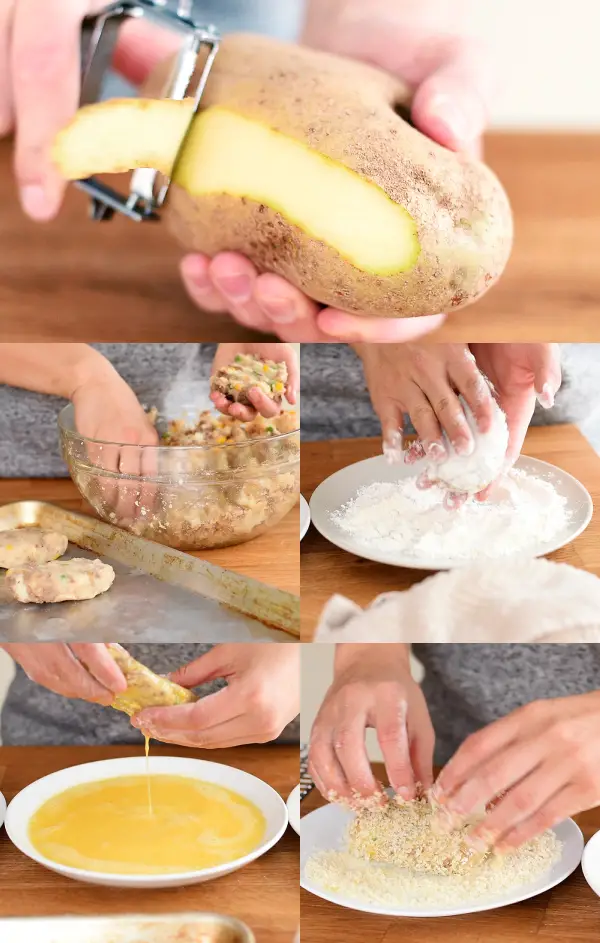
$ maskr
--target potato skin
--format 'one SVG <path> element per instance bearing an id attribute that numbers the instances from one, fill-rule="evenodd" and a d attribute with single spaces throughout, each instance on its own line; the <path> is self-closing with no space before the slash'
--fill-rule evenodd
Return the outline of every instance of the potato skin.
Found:
<path id="1" fill-rule="evenodd" d="M 221 251 L 240 251 L 261 270 L 278 273 L 316 301 L 352 312 L 382 317 L 416 317 L 464 307 L 483 295 L 499 279 L 509 258 L 513 237 L 512 217 L 508 198 L 494 174 L 483 164 L 439 146 L 406 123 L 393 109 L 410 101 L 407 89 L 395 78 L 365 64 L 262 37 L 240 34 L 225 38 L 203 98 L 204 107 L 219 105 L 301 141 L 373 182 L 410 213 L 416 223 L 421 253 L 412 270 L 392 276 L 376 276 L 359 270 L 324 243 L 310 237 L 269 207 L 227 195 L 192 196 L 173 183 L 167 209 L 169 225 L 178 240 L 188 249 L 213 255 Z"/>

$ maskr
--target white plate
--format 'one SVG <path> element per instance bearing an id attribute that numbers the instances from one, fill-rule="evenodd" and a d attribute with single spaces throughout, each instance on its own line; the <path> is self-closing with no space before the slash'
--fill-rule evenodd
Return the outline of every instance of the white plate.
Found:
<path id="1" fill-rule="evenodd" d="M 201 870 L 162 875 L 120 875 L 77 869 L 51 861 L 37 851 L 29 840 L 28 827 L 31 817 L 45 801 L 71 787 L 83 783 L 123 776 L 143 774 L 146 768 L 145 757 L 126 757 L 77 765 L 46 776 L 24 788 L 9 804 L 5 824 L 6 830 L 13 843 L 26 855 L 45 867 L 71 878 L 88 883 L 109 886 L 144 888 L 172 887 L 204 882 L 235 871 L 264 854 L 281 838 L 287 826 L 288 820 L 287 808 L 280 796 L 265 782 L 241 770 L 218 763 L 189 758 L 169 757 L 150 757 L 150 773 L 180 775 L 217 784 L 237 792 L 258 806 L 266 820 L 265 836 L 260 845 L 251 853 L 231 862 Z"/>
<path id="2" fill-rule="evenodd" d="M 311 498 L 310 507 L 312 522 L 319 532 L 336 546 L 358 556 L 384 564 L 421 569 L 440 570 L 473 565 L 473 559 L 407 555 L 401 551 L 393 552 L 378 551 L 344 532 L 331 518 L 331 513 L 353 499 L 359 489 L 375 482 L 392 482 L 418 474 L 418 465 L 390 465 L 383 456 L 377 456 L 346 467 L 333 474 L 318 486 Z M 552 483 L 557 492 L 566 498 L 570 518 L 566 526 L 551 542 L 539 543 L 529 555 L 537 557 L 552 553 L 573 540 L 587 528 L 593 513 L 593 502 L 586 488 L 571 475 L 549 463 L 522 455 L 516 463 L 515 467 Z"/>
<path id="3" fill-rule="evenodd" d="M 566 879 L 580 864 L 584 843 L 581 831 L 572 819 L 564 820 L 554 828 L 555 835 L 564 843 L 561 859 L 546 874 L 530 885 L 484 900 L 479 899 L 452 909 L 396 908 L 373 904 L 339 893 L 330 892 L 314 884 L 305 874 L 305 864 L 315 852 L 343 848 L 345 831 L 353 813 L 330 803 L 303 817 L 301 823 L 301 886 L 315 895 L 332 903 L 355 910 L 388 916 L 409 917 L 445 917 L 489 910 L 517 903 L 543 893 Z"/>
<path id="4" fill-rule="evenodd" d="M 582 860 L 582 869 L 586 880 L 595 893 L 600 897 L 600 832 L 596 832 L 588 842 L 584 850 Z"/>
<path id="5" fill-rule="evenodd" d="M 300 494 L 300 541 L 305 536 L 309 528 L 311 521 L 311 517 L 309 505 L 305 498 Z"/>
<path id="6" fill-rule="evenodd" d="M 227 939 L 228 943 L 255 943 L 255 938 L 249 928 L 234 918 L 221 915 L 197 913 L 181 913 L 172 915 L 131 915 L 115 917 L 28 917 L 0 918 L 0 940 L 4 943 L 141 943 L 172 943 L 179 939 L 189 939 L 189 925 L 192 924 L 203 940 L 217 941 Z"/>
<path id="7" fill-rule="evenodd" d="M 300 785 L 298 784 L 293 790 L 288 798 L 287 804 L 289 819 L 289 823 L 295 832 L 300 836 Z"/>
<path id="8" fill-rule="evenodd" d="M 0 791 L 0 829 L 4 822 L 6 811 L 7 806 L 5 798 Z"/>

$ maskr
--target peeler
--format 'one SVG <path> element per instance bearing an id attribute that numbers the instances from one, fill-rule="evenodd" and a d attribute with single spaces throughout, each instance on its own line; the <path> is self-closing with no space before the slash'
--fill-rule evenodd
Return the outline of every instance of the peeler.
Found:
<path id="1" fill-rule="evenodd" d="M 176 167 L 192 123 L 197 112 L 211 71 L 219 49 L 220 36 L 214 25 L 200 26 L 193 18 L 193 0 L 124 0 L 112 3 L 96 16 L 86 17 L 82 25 L 82 58 L 81 105 L 92 104 L 99 100 L 104 79 L 112 61 L 119 31 L 126 19 L 144 17 L 167 27 L 171 26 L 183 35 L 183 43 L 162 93 L 164 99 L 181 100 L 191 95 L 191 85 L 200 52 L 205 46 L 209 51 L 194 94 L 194 107 L 179 147 L 172 172 Z M 78 181 L 74 184 L 90 196 L 90 215 L 93 220 L 100 221 L 111 220 L 117 211 L 135 222 L 155 221 L 160 218 L 159 211 L 167 197 L 171 180 L 153 169 L 138 169 L 132 174 L 129 195 L 124 195 L 93 177 Z"/>

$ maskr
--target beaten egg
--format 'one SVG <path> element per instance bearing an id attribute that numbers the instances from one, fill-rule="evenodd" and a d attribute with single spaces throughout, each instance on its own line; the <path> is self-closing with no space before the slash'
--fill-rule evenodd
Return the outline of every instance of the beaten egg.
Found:
<path id="1" fill-rule="evenodd" d="M 77 785 L 47 800 L 33 815 L 29 824 L 29 838 L 36 851 L 52 861 L 78 869 L 117 874 L 162 874 L 194 871 L 229 863 L 248 854 L 258 847 L 265 835 L 266 821 L 260 809 L 248 799 L 222 786 L 182 776 L 155 774 L 148 777 L 141 775 L 114 778 Z M 152 792 L 149 804 L 148 783 Z"/>

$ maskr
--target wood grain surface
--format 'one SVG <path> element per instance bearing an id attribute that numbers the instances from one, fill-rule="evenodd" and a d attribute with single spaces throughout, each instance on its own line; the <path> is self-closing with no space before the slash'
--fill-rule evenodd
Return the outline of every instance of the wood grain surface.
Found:
<path id="1" fill-rule="evenodd" d="M 232 874 L 207 883 L 186 887 L 152 890 L 104 888 L 73 881 L 47 870 L 22 854 L 10 841 L 4 829 L 0 833 L 0 916 L 103 915 L 138 913 L 152 914 L 203 910 L 235 916 L 249 925 L 257 937 L 257 943 L 290 943 L 298 923 L 299 839 L 289 827 L 280 842 L 263 857 Z M 0 789 L 8 801 L 28 784 L 46 775 L 69 766 L 113 758 L 143 755 L 142 747 L 0 747 Z M 195 751 L 174 747 L 158 747 L 153 744 L 151 755 L 192 757 L 231 765 L 264 779 L 286 800 L 298 779 L 298 748 L 293 746 L 247 746 L 217 751 Z"/>
<path id="2" fill-rule="evenodd" d="M 365 560 L 337 548 L 323 537 L 312 525 L 301 544 L 302 641 L 312 640 L 318 618 L 326 601 L 337 591 L 350 597 L 362 606 L 368 605 L 379 593 L 406 589 L 432 574 L 428 571 L 389 566 Z M 560 425 L 530 428 L 526 438 L 522 454 L 549 462 L 572 474 L 589 490 L 595 506 L 600 503 L 600 459 L 578 429 L 572 425 Z M 360 460 L 381 454 L 381 439 L 363 438 L 303 443 L 301 457 L 301 491 L 308 501 L 319 484 L 336 471 Z M 600 576 L 600 517 L 596 511 L 590 524 L 580 537 L 551 555 L 550 559 L 585 569 Z"/>
<path id="3" fill-rule="evenodd" d="M 229 319 L 200 313 L 185 295 L 178 274 L 178 261 L 182 253 L 162 224 L 135 224 L 120 218 L 104 225 L 88 221 L 85 197 L 71 187 L 60 219 L 46 226 L 35 225 L 23 216 L 17 202 L 11 170 L 11 141 L 0 142 L 0 341 L 42 340 L 167 342 L 244 340 L 252 336 Z M 480 302 L 462 312 L 455 312 L 434 339 L 448 341 L 600 341 L 600 267 L 596 259 L 600 240 L 600 192 L 597 182 L 600 159 L 600 134 L 496 134 L 487 137 L 487 160 L 503 181 L 513 204 L 516 223 L 516 241 L 513 255 L 502 281 Z"/>
<path id="4" fill-rule="evenodd" d="M 297 505 L 274 528 L 251 541 L 233 547 L 195 552 L 194 556 L 297 595 L 300 591 L 299 540 L 299 506 Z M 0 504 L 29 500 L 50 502 L 73 511 L 98 516 L 81 496 L 71 479 L 0 479 Z"/>
<path id="5" fill-rule="evenodd" d="M 448 918 L 424 919 L 389 918 L 354 911 L 336 906 L 301 889 L 302 943 L 332 943 L 337 940 L 346 943 L 456 943 L 526 943 L 531 940 L 540 943 L 581 943 L 598 940 L 600 933 L 600 901 L 585 880 L 579 867 L 572 876 L 551 891 L 510 907 L 474 914 Z M 600 827 L 600 807 L 575 817 L 587 841 Z M 301 804 L 301 814 L 305 815 L 325 803 L 314 789 Z M 376 776 L 383 781 L 387 780 L 382 764 L 374 764 Z"/>

